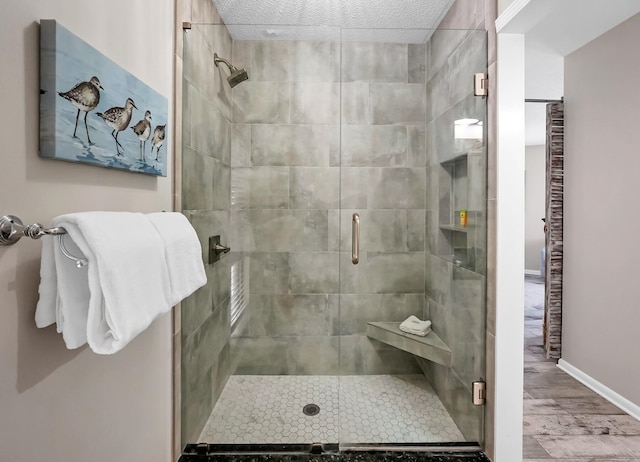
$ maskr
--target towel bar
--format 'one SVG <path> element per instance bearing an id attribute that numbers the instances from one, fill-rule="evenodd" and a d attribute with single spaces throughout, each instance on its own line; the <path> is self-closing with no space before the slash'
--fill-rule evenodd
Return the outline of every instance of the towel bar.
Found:
<path id="1" fill-rule="evenodd" d="M 44 228 L 41 224 L 37 223 L 31 225 L 25 226 L 20 218 L 12 215 L 5 215 L 0 218 L 0 245 L 11 245 L 19 241 L 23 236 L 27 236 L 33 239 L 38 239 L 45 235 L 57 235 L 66 234 L 66 230 L 63 228 Z"/>
<path id="2" fill-rule="evenodd" d="M 63 238 L 67 233 L 63 227 L 45 228 L 40 224 L 36 223 L 31 225 L 25 226 L 20 218 L 12 215 L 5 215 L 0 218 L 0 245 L 6 246 L 16 244 L 24 235 L 33 239 L 39 239 L 43 236 L 51 235 L 58 236 L 61 251 L 64 256 L 74 261 L 77 267 L 80 268 L 84 266 L 88 263 L 87 259 L 76 257 L 69 252 L 65 245 Z"/>

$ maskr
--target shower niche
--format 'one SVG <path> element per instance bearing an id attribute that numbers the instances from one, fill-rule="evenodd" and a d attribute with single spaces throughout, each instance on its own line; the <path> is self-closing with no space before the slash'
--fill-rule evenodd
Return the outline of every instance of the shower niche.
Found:
<path id="1" fill-rule="evenodd" d="M 478 181 L 484 168 L 484 157 L 481 151 L 471 151 L 458 154 L 453 158 L 440 162 L 440 191 L 439 228 L 442 235 L 440 250 L 440 257 L 458 266 L 473 270 L 476 270 L 476 260 L 480 257 L 479 252 L 483 246 L 477 246 L 478 239 L 483 239 L 484 221 L 484 192 L 481 188 L 482 183 Z"/>

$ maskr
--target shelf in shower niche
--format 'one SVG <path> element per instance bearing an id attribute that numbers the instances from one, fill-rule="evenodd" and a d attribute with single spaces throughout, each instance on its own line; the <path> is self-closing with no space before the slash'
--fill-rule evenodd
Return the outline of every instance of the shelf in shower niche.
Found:
<path id="1" fill-rule="evenodd" d="M 463 227 L 459 225 L 445 224 L 440 224 L 440 229 L 465 233 L 467 233 L 468 229 L 467 227 Z"/>
<path id="2" fill-rule="evenodd" d="M 376 340 L 425 359 L 429 360 L 451 368 L 451 351 L 447 346 L 433 331 L 424 337 L 414 335 L 403 332 L 399 328 L 400 323 L 394 322 L 367 322 L 367 336 Z"/>

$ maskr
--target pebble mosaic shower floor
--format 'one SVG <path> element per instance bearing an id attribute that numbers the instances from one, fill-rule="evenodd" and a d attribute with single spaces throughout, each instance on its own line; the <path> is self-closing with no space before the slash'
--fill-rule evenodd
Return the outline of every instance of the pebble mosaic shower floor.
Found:
<path id="1" fill-rule="evenodd" d="M 396 443 L 463 442 L 464 438 L 432 388 L 421 375 L 325 376 L 262 376 L 238 375 L 231 376 L 200 436 L 200 443 L 234 444 L 335 443 Z M 319 406 L 319 413 L 307 416 L 302 410 L 308 403 Z"/>

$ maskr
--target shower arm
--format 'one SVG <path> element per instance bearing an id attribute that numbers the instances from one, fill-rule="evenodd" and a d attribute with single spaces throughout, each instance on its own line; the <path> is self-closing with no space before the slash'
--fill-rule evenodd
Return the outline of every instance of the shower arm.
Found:
<path id="1" fill-rule="evenodd" d="M 230 73 L 237 71 L 237 68 L 234 66 L 227 60 L 218 56 L 217 53 L 214 53 L 214 63 L 218 68 L 218 63 L 221 62 L 225 64 L 228 68 Z"/>

